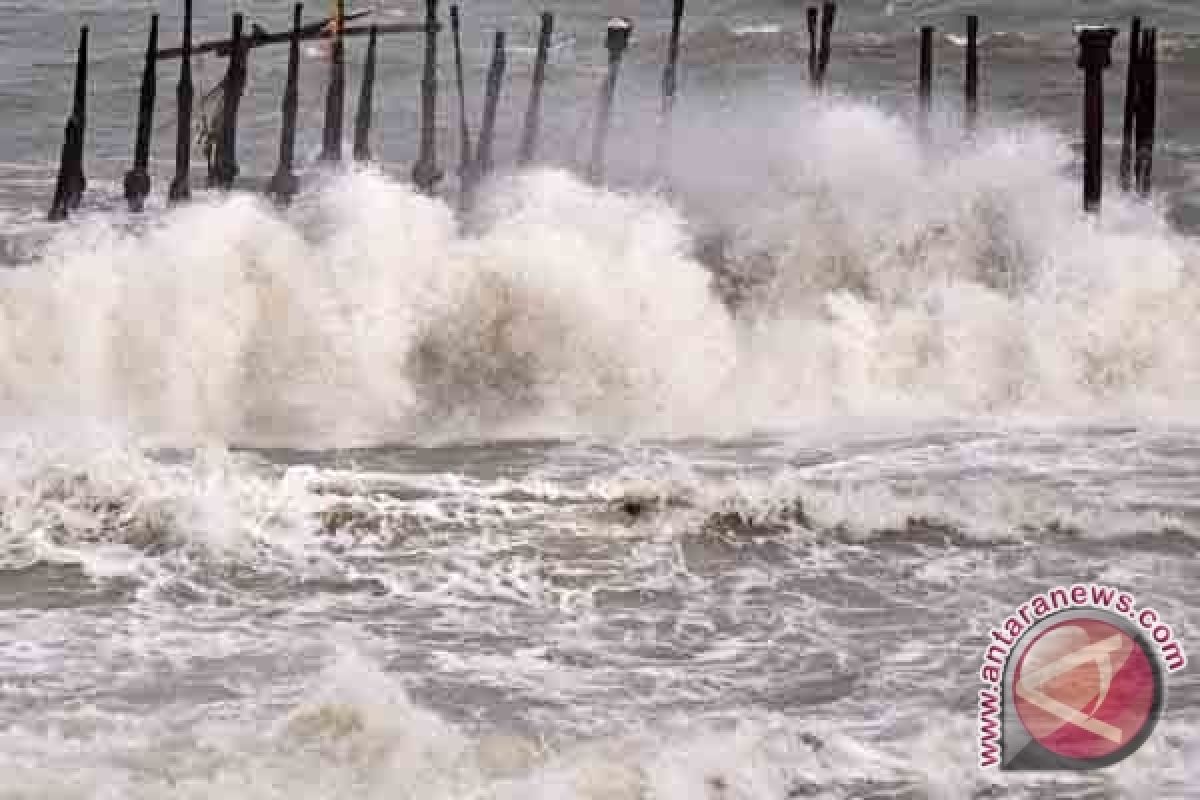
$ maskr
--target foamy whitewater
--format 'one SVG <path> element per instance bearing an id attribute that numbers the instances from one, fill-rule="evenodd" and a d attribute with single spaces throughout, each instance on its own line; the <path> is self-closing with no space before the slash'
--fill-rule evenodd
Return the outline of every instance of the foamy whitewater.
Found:
<path id="1" fill-rule="evenodd" d="M 1199 648 L 1200 250 L 1157 207 L 1109 192 L 1102 217 L 1080 213 L 1076 158 L 1063 136 L 1033 123 L 998 124 L 971 138 L 945 123 L 927 148 L 904 119 L 866 101 L 834 98 L 752 113 L 681 140 L 672 188 L 597 189 L 556 168 L 496 176 L 469 218 L 374 170 L 322 177 L 286 212 L 250 194 L 214 196 L 139 220 L 96 209 L 52 231 L 13 212 L 5 223 L 31 255 L 0 278 L 0 799 L 50 798 L 768 800 L 789 798 L 1196 797 L 1200 696 L 1193 670 L 1171 676 L 1166 714 L 1144 749 L 1111 770 L 1077 774 L 984 772 L 976 766 L 976 675 L 987 632 L 1024 599 L 1057 583 L 1093 580 L 1118 585 L 1157 607 L 1186 647 Z M 713 152 L 742 154 L 717 170 L 705 164 Z"/>

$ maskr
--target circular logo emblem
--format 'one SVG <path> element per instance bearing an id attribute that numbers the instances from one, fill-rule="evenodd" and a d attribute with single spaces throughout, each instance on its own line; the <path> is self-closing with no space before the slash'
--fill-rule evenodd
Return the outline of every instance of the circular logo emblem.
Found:
<path id="1" fill-rule="evenodd" d="M 1053 624 L 1038 632 L 1021 656 L 1013 676 L 1013 700 L 1018 717 L 1031 738 L 1053 754 L 1080 762 L 1112 764 L 1137 750 L 1154 729 L 1162 702 L 1162 674 L 1153 652 L 1138 635 L 1098 617 L 1076 617 Z"/>

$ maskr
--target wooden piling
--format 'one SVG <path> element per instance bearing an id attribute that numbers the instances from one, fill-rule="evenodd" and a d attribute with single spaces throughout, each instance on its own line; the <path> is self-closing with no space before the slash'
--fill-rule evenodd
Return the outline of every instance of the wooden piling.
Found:
<path id="1" fill-rule="evenodd" d="M 1133 166 L 1135 119 L 1138 107 L 1138 85 L 1140 80 L 1139 61 L 1141 46 L 1141 17 L 1134 16 L 1131 23 L 1129 59 L 1127 66 L 1123 124 L 1119 172 L 1120 187 L 1124 191 L 1129 191 L 1133 186 Z"/>
<path id="2" fill-rule="evenodd" d="M 496 118 L 506 65 L 505 32 L 497 31 L 494 38 L 493 54 L 486 81 L 485 103 L 476 157 L 476 168 L 475 173 L 478 178 L 483 178 L 494 170 L 494 160 L 493 155 Z"/>
<path id="3" fill-rule="evenodd" d="M 140 91 L 137 128 L 133 168 L 125 174 L 124 191 L 127 202 L 131 211 L 136 213 L 144 210 L 145 198 L 149 195 L 151 184 L 148 167 L 156 91 L 156 58 L 159 24 L 159 14 L 152 14 L 144 72 Z"/>
<path id="4" fill-rule="evenodd" d="M 246 81 L 246 50 L 243 44 L 244 14 L 234 13 L 232 19 L 232 50 L 229 64 L 224 81 L 224 96 L 214 159 L 209 172 L 209 186 L 230 190 L 239 172 L 236 156 L 237 124 L 238 112 Z"/>
<path id="5" fill-rule="evenodd" d="M 303 3 L 296 3 L 293 10 L 294 19 L 289 51 L 286 82 L 282 108 L 282 122 L 277 169 L 268 185 L 268 192 L 279 205 L 287 205 L 298 191 L 298 180 L 293 170 L 295 148 L 296 120 L 298 108 L 298 78 L 300 47 L 300 34 L 302 27 Z"/>
<path id="6" fill-rule="evenodd" d="M 344 29 L 345 5 L 344 0 L 337 0 L 331 51 L 329 83 L 327 89 L 323 135 L 323 144 L 320 160 L 335 163 L 342 161 L 342 143 L 344 112 L 345 78 L 344 51 Z"/>
<path id="7" fill-rule="evenodd" d="M 1142 44 L 1139 59 L 1139 76 L 1137 92 L 1136 149 L 1135 171 L 1136 189 L 1140 196 L 1145 197 L 1149 195 L 1152 185 L 1153 152 L 1155 140 L 1157 88 L 1157 28 L 1151 27 L 1142 32 Z"/>
<path id="8" fill-rule="evenodd" d="M 818 40 L 817 36 L 819 21 L 819 10 L 815 7 L 808 7 L 806 14 L 807 27 L 809 43 L 808 64 L 810 85 L 814 90 L 819 88 L 819 63 Z"/>
<path id="9" fill-rule="evenodd" d="M 1077 29 L 1080 52 L 1078 65 L 1085 73 L 1084 124 L 1084 211 L 1097 214 L 1101 209 L 1103 181 L 1103 127 L 1104 115 L 1103 72 L 1111 63 L 1111 47 L 1117 32 L 1116 28 L 1086 26 Z"/>
<path id="10" fill-rule="evenodd" d="M 633 28 L 632 22 L 626 18 L 613 18 L 607 25 L 606 48 L 608 52 L 608 71 L 602 90 L 594 128 L 591 157 L 588 172 L 588 179 L 595 184 L 600 184 L 604 180 L 607 140 L 611 126 L 611 115 L 620 66 L 628 45 Z"/>
<path id="11" fill-rule="evenodd" d="M 550 47 L 552 42 L 554 26 L 554 14 L 544 11 L 541 15 L 541 25 L 528 105 L 526 111 L 518 159 L 519 166 L 528 167 L 535 159 L 538 140 L 540 133 L 541 107 Z"/>
<path id="12" fill-rule="evenodd" d="M 421 86 L 421 125 L 420 148 L 417 162 L 413 169 L 413 182 L 423 192 L 432 193 L 443 174 L 437 163 L 436 141 L 437 107 L 437 66 L 438 0 L 426 0 L 425 56 Z"/>
<path id="13" fill-rule="evenodd" d="M 678 65 L 682 27 L 682 21 L 685 10 L 685 0 L 674 0 L 672 16 L 672 24 L 669 41 L 667 58 L 662 81 L 662 105 L 658 138 L 657 167 L 660 174 L 669 173 L 669 153 L 672 130 L 673 113 L 676 100 L 678 76 Z"/>
<path id="14" fill-rule="evenodd" d="M 918 124 L 923 136 L 928 137 L 932 107 L 933 44 L 934 38 L 934 28 L 930 26 L 922 26 L 920 30 L 920 50 L 918 95 L 919 101 L 919 119 Z"/>
<path id="15" fill-rule="evenodd" d="M 175 154 L 175 172 L 168 194 L 168 203 L 173 205 L 190 199 L 191 130 L 194 93 L 191 68 L 192 46 L 192 21 L 193 15 L 192 0 L 185 0 L 184 21 L 180 76 L 176 91 L 177 107 L 177 132 Z"/>
<path id="16" fill-rule="evenodd" d="M 77 58 L 72 112 L 66 123 L 54 198 L 48 216 L 49 221 L 60 221 L 66 219 L 70 211 L 78 209 L 87 184 L 82 165 L 85 141 L 89 27 L 81 26 Z"/>
<path id="17" fill-rule="evenodd" d="M 370 161 L 370 134 L 373 112 L 373 99 L 376 67 L 377 27 L 372 24 L 364 67 L 360 95 L 356 113 L 353 155 L 356 162 L 363 163 Z"/>
<path id="18" fill-rule="evenodd" d="M 825 79 L 829 63 L 831 59 L 831 36 L 835 21 L 837 6 L 835 2 L 826 2 L 822 4 L 821 21 L 821 37 L 818 58 L 818 86 L 823 88 L 825 84 Z"/>
<path id="19" fill-rule="evenodd" d="M 460 159 L 459 174 L 463 196 L 466 196 L 469 185 L 472 181 L 471 175 L 473 154 L 465 93 L 465 79 L 461 43 L 461 23 L 458 5 L 453 5 L 450 9 L 452 36 L 455 58 L 455 70 L 458 101 L 460 140 Z M 468 205 L 464 199 L 463 206 Z"/>
<path id="20" fill-rule="evenodd" d="M 979 106 L 978 90 L 979 84 L 978 40 L 979 24 L 979 17 L 975 15 L 968 15 L 967 20 L 967 37 L 965 79 L 964 91 L 965 95 L 965 120 L 967 130 L 972 131 L 976 128 L 978 118 Z"/>

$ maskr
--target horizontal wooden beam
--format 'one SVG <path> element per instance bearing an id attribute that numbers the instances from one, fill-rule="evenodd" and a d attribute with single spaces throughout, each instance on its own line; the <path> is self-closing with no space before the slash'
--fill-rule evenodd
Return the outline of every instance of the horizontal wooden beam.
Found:
<path id="1" fill-rule="evenodd" d="M 290 42 L 292 35 L 292 31 L 280 33 L 267 33 L 251 34 L 243 39 L 246 47 L 251 48 L 273 44 Z M 232 47 L 230 39 L 195 44 L 192 49 L 193 55 L 212 52 L 224 57 L 228 57 Z M 425 33 L 429 31 L 425 24 L 402 23 L 376 26 L 378 34 L 403 33 Z M 306 40 L 329 38 L 331 34 L 326 30 L 330 20 L 301 27 L 299 39 Z M 180 58 L 183 52 L 181 47 L 157 50 L 156 60 L 164 60 Z M 343 37 L 366 36 L 370 34 L 371 27 L 347 28 L 342 31 Z M 347 20 L 363 16 L 367 11 L 352 15 L 346 15 Z M 440 30 L 440 25 L 433 29 L 434 34 Z"/>

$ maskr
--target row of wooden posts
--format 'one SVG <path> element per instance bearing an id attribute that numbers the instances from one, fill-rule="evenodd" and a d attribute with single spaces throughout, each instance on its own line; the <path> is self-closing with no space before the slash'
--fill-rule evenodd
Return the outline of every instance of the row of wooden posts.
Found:
<path id="1" fill-rule="evenodd" d="M 423 34 L 425 47 L 421 84 L 420 145 L 411 179 L 420 190 L 432 193 L 444 175 L 438 164 L 436 133 L 439 0 L 427 0 L 424 23 L 347 27 L 367 12 L 345 13 L 344 0 L 338 0 L 336 16 L 304 25 L 302 3 L 294 5 L 292 31 L 273 35 L 256 28 L 247 36 L 242 13 L 233 14 L 231 39 L 195 44 L 192 39 L 193 0 L 184 0 L 184 21 L 181 47 L 159 49 L 159 15 L 152 16 L 140 93 L 133 165 L 123 183 L 130 210 L 142 212 L 151 188 L 149 161 L 158 61 L 180 58 L 174 176 L 167 193 L 172 205 L 189 200 L 194 92 L 191 67 L 192 56 L 211 51 L 230 59 L 221 87 L 222 103 L 209 155 L 208 187 L 229 190 L 239 174 L 236 155 L 238 110 L 246 83 L 248 52 L 255 47 L 286 42 L 290 45 L 283 101 L 278 166 L 266 189 L 279 204 L 287 204 L 298 191 L 299 181 L 294 171 L 300 41 L 331 38 L 330 71 L 326 95 L 321 161 L 336 163 L 342 159 L 345 82 L 345 37 L 369 37 L 354 128 L 353 158 L 361 163 L 369 160 L 378 36 L 390 34 Z M 1157 32 L 1133 18 L 1120 165 L 1120 186 L 1145 196 L 1150 192 L 1157 92 Z M 478 141 L 473 146 L 466 107 L 459 7 L 450 7 L 460 127 L 460 190 L 463 207 L 470 205 L 479 182 L 495 168 L 493 144 L 500 95 L 507 63 L 505 32 L 495 33 Z M 1103 72 L 1111 63 L 1111 48 L 1116 28 L 1086 27 L 1077 30 L 1080 47 L 1079 65 L 1085 72 L 1084 129 L 1084 209 L 1098 212 L 1102 193 Z M 61 220 L 80 205 L 86 185 L 83 168 L 87 97 L 88 27 L 81 28 L 72 109 L 65 130 L 59 173 L 49 219 Z M 620 67 L 632 33 L 632 23 L 624 17 L 610 20 L 607 30 L 608 67 L 596 112 L 587 176 L 594 184 L 603 182 L 609 129 Z M 541 122 L 542 102 L 555 16 L 543 12 L 529 99 L 517 157 L 520 167 L 535 162 Z M 666 163 L 678 86 L 678 68 L 685 0 L 673 0 L 672 24 L 663 76 L 658 161 L 660 168 Z M 836 2 L 807 9 L 809 81 L 815 91 L 823 90 L 831 54 L 831 38 L 837 11 Z M 979 110 L 979 18 L 967 16 L 965 91 L 966 128 L 976 128 Z M 934 27 L 921 27 L 918 84 L 918 127 L 927 136 L 932 110 Z"/>

